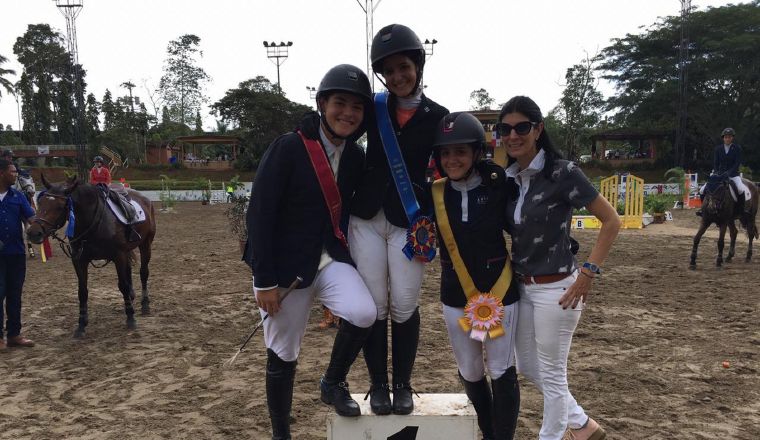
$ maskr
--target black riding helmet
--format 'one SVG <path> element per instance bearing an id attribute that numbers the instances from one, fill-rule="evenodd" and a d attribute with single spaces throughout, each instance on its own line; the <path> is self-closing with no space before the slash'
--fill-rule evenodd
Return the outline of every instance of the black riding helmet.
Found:
<path id="1" fill-rule="evenodd" d="M 485 132 L 482 124 L 473 114 L 466 112 L 455 112 L 444 116 L 438 124 L 435 134 L 433 145 L 433 156 L 437 169 L 442 176 L 446 176 L 440 162 L 440 149 L 442 146 L 458 144 L 468 144 L 472 149 L 475 158 L 483 150 L 483 146 L 485 142 Z M 472 170 L 471 168 L 466 175 L 469 176 Z"/>
<path id="2" fill-rule="evenodd" d="M 360 96 L 364 102 L 365 110 L 364 115 L 364 119 L 358 131 L 361 131 L 365 125 L 372 101 L 372 93 L 368 77 L 362 70 L 355 66 L 348 64 L 340 64 L 330 69 L 324 76 L 319 85 L 316 97 L 317 108 L 320 114 L 320 118 L 328 132 L 336 138 L 341 139 L 327 123 L 325 115 L 320 106 L 320 100 L 329 98 L 330 94 L 337 92 L 347 92 Z"/>
<path id="3" fill-rule="evenodd" d="M 397 24 L 392 24 L 382 28 L 374 37 L 372 43 L 370 56 L 374 73 L 383 84 L 385 85 L 378 72 L 382 72 L 382 61 L 389 56 L 396 54 L 402 54 L 408 56 L 415 64 L 417 71 L 417 77 L 415 87 L 412 93 L 415 93 L 418 89 L 422 78 L 425 61 L 425 50 L 418 36 L 409 28 L 403 25 Z"/>

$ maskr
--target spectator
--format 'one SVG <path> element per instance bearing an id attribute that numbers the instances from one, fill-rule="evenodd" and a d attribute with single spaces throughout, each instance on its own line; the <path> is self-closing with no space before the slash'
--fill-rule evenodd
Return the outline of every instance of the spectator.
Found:
<path id="1" fill-rule="evenodd" d="M 15 167 L 11 162 L 0 158 L 0 221 L 4 226 L 0 231 L 0 298 L 0 350 L 9 347 L 34 347 L 34 341 L 21 336 L 21 299 L 26 270 L 26 259 L 24 243 L 22 235 L 22 223 L 35 215 L 25 196 L 11 187 L 16 182 L 18 175 Z M 5 332 L 7 332 L 7 342 L 2 340 L 3 328 L 3 321 L 5 321 Z M 3 320 L 3 314 L 4 310 L 7 315 Z"/>

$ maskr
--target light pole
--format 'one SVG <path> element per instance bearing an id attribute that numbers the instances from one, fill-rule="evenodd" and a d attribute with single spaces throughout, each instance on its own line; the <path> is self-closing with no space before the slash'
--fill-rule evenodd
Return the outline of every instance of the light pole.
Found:
<path id="1" fill-rule="evenodd" d="M 426 60 L 432 57 L 434 52 L 434 45 L 438 43 L 438 42 L 434 37 L 432 40 L 426 39 L 423 44 L 425 52 Z"/>
<path id="2" fill-rule="evenodd" d="M 425 54 L 425 59 L 426 61 L 430 59 L 433 55 L 434 51 L 434 46 L 439 42 L 434 38 L 432 39 L 427 39 L 423 42 L 423 46 Z M 422 80 L 421 79 L 421 84 L 422 84 L 424 80 L 424 76 Z M 423 84 L 423 89 L 428 86 L 424 85 Z"/>
<path id="3" fill-rule="evenodd" d="M 687 109 L 688 99 L 688 60 L 689 56 L 688 51 L 689 42 L 688 27 L 689 15 L 691 8 L 691 0 L 679 0 L 681 5 L 681 20 L 679 52 L 679 78 L 677 128 L 674 152 L 674 162 L 675 166 L 683 167 L 685 154 L 686 142 L 686 136 L 688 117 Z"/>
<path id="4" fill-rule="evenodd" d="M 362 4 L 362 0 L 356 0 L 359 5 L 365 13 L 366 46 L 367 65 L 366 70 L 367 75 L 370 80 L 372 90 L 374 93 L 374 75 L 372 74 L 370 53 L 372 40 L 374 36 L 373 25 L 373 13 L 379 5 L 382 0 L 363 0 L 364 4 Z"/>
<path id="5" fill-rule="evenodd" d="M 281 94 L 282 90 L 280 80 L 280 67 L 288 57 L 289 48 L 293 45 L 292 41 L 276 43 L 264 41 L 263 44 L 267 51 L 267 56 L 277 67 L 277 83 Z"/>
<path id="6" fill-rule="evenodd" d="M 306 86 L 307 91 L 308 89 L 310 99 L 312 100 L 316 98 L 317 90 L 315 87 L 311 86 Z"/>

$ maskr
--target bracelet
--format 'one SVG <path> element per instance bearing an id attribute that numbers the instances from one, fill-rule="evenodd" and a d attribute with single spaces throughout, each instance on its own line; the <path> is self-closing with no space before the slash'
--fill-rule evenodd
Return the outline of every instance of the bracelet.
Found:
<path id="1" fill-rule="evenodd" d="M 596 277 L 594 276 L 593 276 L 581 271 L 578 271 L 582 274 L 591 279 L 593 279 Z"/>

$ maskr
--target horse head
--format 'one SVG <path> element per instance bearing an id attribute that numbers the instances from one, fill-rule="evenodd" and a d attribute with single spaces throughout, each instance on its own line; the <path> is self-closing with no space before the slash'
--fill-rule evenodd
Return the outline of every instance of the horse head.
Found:
<path id="1" fill-rule="evenodd" d="M 708 179 L 705 189 L 705 197 L 703 203 L 703 212 L 712 217 L 729 218 L 733 215 L 734 205 L 730 190 L 729 179 L 718 176 L 712 174 Z"/>
<path id="2" fill-rule="evenodd" d="M 69 179 L 62 184 L 50 184 L 46 179 L 43 173 L 41 179 L 46 190 L 41 192 L 37 198 L 37 212 L 36 216 L 27 230 L 27 238 L 33 243 L 37 244 L 41 243 L 46 237 L 51 235 L 67 223 L 69 211 L 71 206 L 70 195 L 76 188 L 78 184 L 76 177 Z"/>

